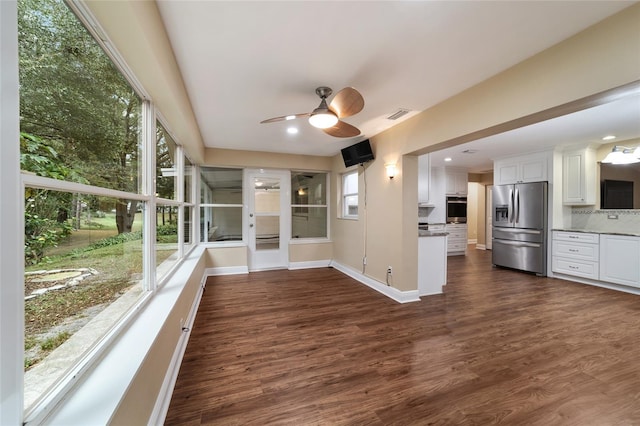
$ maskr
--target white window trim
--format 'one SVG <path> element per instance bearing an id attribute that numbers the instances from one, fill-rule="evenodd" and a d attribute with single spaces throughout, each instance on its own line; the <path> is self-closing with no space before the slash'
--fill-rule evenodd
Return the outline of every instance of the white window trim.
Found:
<path id="1" fill-rule="evenodd" d="M 0 118 L 0 140 L 2 140 L 2 155 L 0 155 L 0 201 L 3 207 L 0 211 L 1 224 L 0 231 L 0 299 L 2 305 L 0 312 L 0 363 L 2 370 L 0 377 L 0 424 L 17 425 L 23 423 L 23 413 L 24 325 L 24 302 L 22 284 L 24 277 L 24 251 L 16 248 L 24 247 L 24 203 L 15 201 L 23 199 L 19 161 L 20 149 L 19 142 L 19 101 L 17 1 L 0 1 Z"/>
<path id="2" fill-rule="evenodd" d="M 359 187 L 358 192 L 354 193 L 345 193 L 345 181 L 348 176 L 356 174 L 356 179 L 358 179 L 358 169 L 341 174 L 341 182 L 340 191 L 341 195 L 340 202 L 340 213 L 339 218 L 349 220 L 358 220 L 360 215 L 350 215 L 345 212 L 346 207 L 345 198 L 349 196 L 359 195 Z M 358 201 L 358 208 L 360 207 L 360 203 Z"/>
<path id="3" fill-rule="evenodd" d="M 327 223 L 326 224 L 327 236 L 325 237 L 293 238 L 289 239 L 291 244 L 304 244 L 308 243 L 310 244 L 326 242 L 330 241 L 331 230 L 330 225 L 330 208 L 329 201 L 331 196 L 330 191 L 330 173 L 323 171 L 310 171 L 310 173 L 325 173 L 325 183 L 326 191 L 325 198 L 326 204 L 304 204 L 306 205 L 298 204 L 294 204 L 290 203 L 290 207 L 291 211 L 295 207 L 321 208 L 325 208 L 327 213 L 326 218 Z M 305 172 L 300 170 L 292 170 L 292 172 Z"/>

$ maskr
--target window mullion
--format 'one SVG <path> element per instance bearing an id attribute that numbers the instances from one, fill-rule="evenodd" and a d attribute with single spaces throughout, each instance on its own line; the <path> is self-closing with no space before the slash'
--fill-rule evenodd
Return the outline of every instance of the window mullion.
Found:
<path id="1" fill-rule="evenodd" d="M 142 171 L 143 193 L 149 196 L 143 214 L 144 219 L 143 228 L 143 268 L 144 286 L 145 290 L 155 290 L 156 286 L 156 270 L 155 266 L 156 260 L 155 246 L 156 236 L 156 182 L 155 175 L 156 163 L 155 112 L 154 105 L 148 101 L 142 103 L 142 144 L 143 158 Z"/>

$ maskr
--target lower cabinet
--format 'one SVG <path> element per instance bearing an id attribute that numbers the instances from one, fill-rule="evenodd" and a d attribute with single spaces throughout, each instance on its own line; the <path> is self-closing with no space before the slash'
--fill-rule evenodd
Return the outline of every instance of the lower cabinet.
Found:
<path id="1" fill-rule="evenodd" d="M 446 248 L 447 242 L 447 236 L 427 236 L 425 237 L 419 237 L 418 246 L 418 288 L 419 296 L 424 296 L 442 293 L 444 284 L 446 286 L 447 262 Z"/>
<path id="2" fill-rule="evenodd" d="M 597 280 L 599 279 L 599 235 L 591 233 L 581 233 L 558 231 L 554 231 L 552 245 L 552 272 L 559 273 Z"/>
<path id="3" fill-rule="evenodd" d="M 454 255 L 465 255 L 467 247 L 468 240 L 467 239 L 467 224 L 455 224 L 446 224 L 445 230 L 448 232 L 447 245 L 447 255 L 451 256 Z"/>
<path id="4" fill-rule="evenodd" d="M 636 287 L 640 287 L 640 237 L 604 234 L 600 236 L 600 255 L 601 261 L 600 280 L 613 283 Z"/>
<path id="5" fill-rule="evenodd" d="M 618 235 L 560 231 L 554 231 L 552 247 L 552 271 L 559 274 L 578 277 L 606 283 L 611 283 L 640 288 L 640 237 Z"/>

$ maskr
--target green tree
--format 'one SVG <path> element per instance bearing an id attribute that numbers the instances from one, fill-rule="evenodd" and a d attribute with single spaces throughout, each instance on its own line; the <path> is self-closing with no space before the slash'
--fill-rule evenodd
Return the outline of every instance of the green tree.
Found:
<path id="1" fill-rule="evenodd" d="M 27 263 L 36 264 L 41 260 L 47 248 L 54 247 L 62 240 L 70 235 L 71 227 L 67 221 L 72 194 L 55 192 L 33 188 L 25 188 L 25 259 Z M 38 137 L 23 132 L 20 136 L 21 153 L 20 160 L 22 170 L 29 171 L 39 176 L 76 181 L 82 183 L 87 181 L 61 162 L 55 149 Z"/>
<path id="2" fill-rule="evenodd" d="M 82 176 L 92 185 L 130 192 L 137 192 L 141 106 L 141 101 L 102 49 L 69 9 L 61 0 L 18 0 L 21 108 L 21 130 L 39 136 L 57 152 L 62 163 Z M 116 221 L 119 233 L 130 232 L 138 203 L 121 200 L 116 206 Z"/>

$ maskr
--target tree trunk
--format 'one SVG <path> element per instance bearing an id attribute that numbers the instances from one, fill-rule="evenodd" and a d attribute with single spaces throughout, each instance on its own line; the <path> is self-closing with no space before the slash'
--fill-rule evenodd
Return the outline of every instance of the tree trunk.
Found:
<path id="1" fill-rule="evenodd" d="M 123 233 L 127 233 L 131 232 L 133 223 L 135 218 L 135 214 L 137 209 L 137 201 L 128 202 L 125 200 L 119 200 L 116 204 L 116 223 L 119 234 Z"/>

